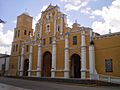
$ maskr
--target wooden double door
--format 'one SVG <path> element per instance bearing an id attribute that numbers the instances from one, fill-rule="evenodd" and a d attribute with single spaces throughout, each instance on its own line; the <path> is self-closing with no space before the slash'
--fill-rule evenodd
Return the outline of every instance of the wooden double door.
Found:
<path id="1" fill-rule="evenodd" d="M 80 73 L 81 65 L 80 56 L 77 54 L 73 54 L 71 57 L 71 64 L 70 68 L 71 72 L 70 74 L 71 78 L 80 78 L 81 76 L 81 71 Z"/>
<path id="2" fill-rule="evenodd" d="M 45 52 L 43 55 L 43 62 L 42 66 L 43 64 L 42 69 L 42 76 L 45 77 L 50 77 L 51 76 L 51 72 L 52 60 L 52 54 L 49 52 Z"/>

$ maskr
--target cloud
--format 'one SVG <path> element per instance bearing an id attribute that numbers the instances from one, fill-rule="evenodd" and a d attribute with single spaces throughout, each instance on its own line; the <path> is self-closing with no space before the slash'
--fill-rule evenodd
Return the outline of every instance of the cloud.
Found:
<path id="1" fill-rule="evenodd" d="M 85 8 L 81 8 L 80 12 L 86 14 L 91 14 L 92 13 L 92 9 L 89 7 L 83 7 Z"/>
<path id="2" fill-rule="evenodd" d="M 93 14 L 91 15 L 98 16 L 103 20 L 101 21 L 94 21 L 92 24 L 92 26 L 93 30 L 101 34 L 105 34 L 109 32 L 109 30 L 110 28 L 112 32 L 119 32 L 120 30 L 120 24 L 119 26 L 120 22 L 120 14 L 119 16 L 120 8 L 120 0 L 114 0 L 112 3 L 112 5 L 108 7 L 104 7 L 100 10 L 95 10 L 91 13 Z"/>
<path id="3" fill-rule="evenodd" d="M 80 10 L 88 5 L 88 3 L 92 1 L 97 1 L 95 0 L 61 0 L 61 1 L 66 3 L 65 7 L 64 7 L 66 11 L 70 11 L 75 10 L 76 11 Z"/>
<path id="4" fill-rule="evenodd" d="M 73 22 L 69 20 L 71 19 L 67 18 L 67 21 L 68 27 L 72 28 Z"/>
<path id="5" fill-rule="evenodd" d="M 89 3 L 87 2 L 93 1 L 97 1 L 95 0 L 61 0 L 61 1 L 66 3 L 70 3 L 74 5 L 80 5 L 81 3 L 81 6 L 85 6 Z"/>
<path id="6" fill-rule="evenodd" d="M 3 31 L 3 24 L 0 23 L 0 31 Z"/>
<path id="7" fill-rule="evenodd" d="M 93 1 L 98 1 L 96 0 L 62 0 L 60 1 L 65 3 L 64 9 L 65 8 L 66 11 L 72 11 L 72 10 L 76 11 L 80 11 L 80 12 L 85 14 L 88 15 L 89 19 L 92 19 L 93 22 L 91 26 L 95 32 L 97 32 L 101 34 L 105 34 L 109 32 L 109 30 L 110 28 L 112 32 L 119 32 L 120 30 L 120 24 L 119 26 L 120 20 L 120 14 L 119 16 L 120 8 L 120 0 L 113 0 L 111 5 L 106 7 L 107 6 L 103 6 L 101 9 L 97 9 L 93 10 L 90 6 L 88 6 L 89 3 Z"/>
<path id="8" fill-rule="evenodd" d="M 5 33 L 4 34 L 3 28 L 4 30 L 4 25 L 2 24 L 0 24 L 0 53 L 5 53 L 5 51 L 7 51 L 9 55 L 11 50 L 11 45 L 13 38 L 13 31 L 9 30 Z"/>
<path id="9" fill-rule="evenodd" d="M 70 11 L 73 10 L 78 11 L 79 10 L 81 6 L 80 5 L 76 6 L 71 4 L 66 4 L 65 7 L 66 11 Z"/>

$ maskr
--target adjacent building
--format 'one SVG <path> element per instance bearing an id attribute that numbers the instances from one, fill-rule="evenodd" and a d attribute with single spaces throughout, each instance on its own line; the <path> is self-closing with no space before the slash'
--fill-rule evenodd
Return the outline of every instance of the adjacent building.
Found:
<path id="1" fill-rule="evenodd" d="M 6 75 L 8 75 L 9 69 L 9 65 L 10 55 L 4 54 L 0 54 L 0 76 L 3 75 L 1 76 Z"/>

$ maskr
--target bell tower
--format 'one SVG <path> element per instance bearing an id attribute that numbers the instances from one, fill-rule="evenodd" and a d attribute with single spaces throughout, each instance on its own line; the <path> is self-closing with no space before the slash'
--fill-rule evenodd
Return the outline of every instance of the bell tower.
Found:
<path id="1" fill-rule="evenodd" d="M 18 69 L 19 71 L 19 64 L 21 52 L 21 48 L 22 42 L 24 42 L 28 40 L 30 34 L 31 35 L 33 36 L 32 22 L 33 18 L 34 17 L 32 17 L 26 12 L 25 12 L 23 13 L 17 17 L 16 29 L 15 27 L 14 31 L 14 35 L 12 45 L 11 51 L 10 66 L 10 73 L 12 74 L 16 74 L 17 72 Z M 25 48 L 27 48 L 26 46 Z"/>
<path id="2" fill-rule="evenodd" d="M 33 18 L 30 16 L 29 15 L 26 11 L 25 13 L 24 13 L 17 17 L 17 22 L 16 27 L 14 31 L 14 38 L 13 43 L 14 41 L 23 40 L 23 41 L 27 39 L 27 38 L 30 34 L 31 32 L 31 36 L 33 34 L 32 23 Z"/>

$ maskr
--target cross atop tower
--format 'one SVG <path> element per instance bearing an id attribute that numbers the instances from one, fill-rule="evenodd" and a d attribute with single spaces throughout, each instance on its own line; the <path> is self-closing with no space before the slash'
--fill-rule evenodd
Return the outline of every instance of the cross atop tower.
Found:
<path id="1" fill-rule="evenodd" d="M 24 12 L 24 14 L 29 15 L 27 11 L 27 7 Z"/>

